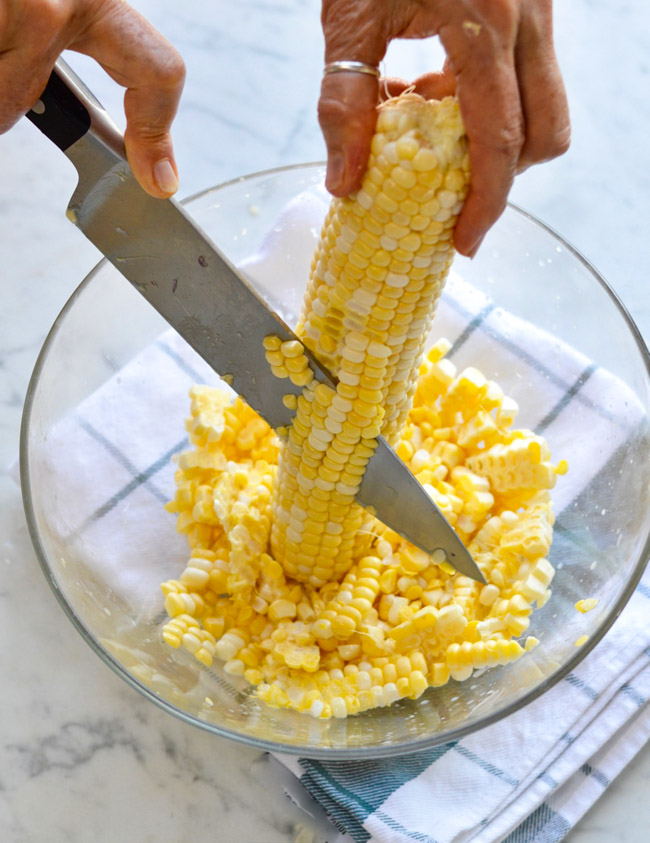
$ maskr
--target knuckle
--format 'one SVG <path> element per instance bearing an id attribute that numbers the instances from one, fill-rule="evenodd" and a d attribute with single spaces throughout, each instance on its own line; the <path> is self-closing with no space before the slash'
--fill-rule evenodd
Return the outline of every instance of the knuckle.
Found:
<path id="1" fill-rule="evenodd" d="M 562 109 L 537 122 L 528 134 L 521 156 L 526 165 L 547 161 L 560 156 L 567 152 L 570 146 L 571 138 L 571 128 L 567 109 Z"/>
<path id="2" fill-rule="evenodd" d="M 501 153 L 510 158 L 517 159 L 525 141 L 524 127 L 522 119 L 505 121 L 496 131 L 494 138 L 494 145 Z"/>
<path id="3" fill-rule="evenodd" d="M 463 12 L 460 19 L 479 22 L 481 27 L 480 33 L 487 37 L 487 41 L 494 45 L 498 45 L 512 41 L 519 27 L 521 11 L 521 0 L 472 0 L 472 2 L 462 2 L 458 4 Z"/>
<path id="4" fill-rule="evenodd" d="M 520 3 L 516 0 L 483 0 L 482 4 L 485 16 L 496 25 L 499 29 L 504 30 L 511 29 L 517 25 L 519 18 L 519 9 Z"/>
<path id="5" fill-rule="evenodd" d="M 520 165 L 527 166 L 548 161 L 561 156 L 567 152 L 570 146 L 570 131 L 568 128 L 561 132 L 555 133 L 538 138 L 536 137 L 528 138 L 521 154 Z"/>
<path id="6" fill-rule="evenodd" d="M 148 149 L 157 148 L 166 148 L 170 140 L 168 127 L 145 122 L 137 122 L 132 120 L 125 131 L 124 135 L 126 143 L 134 143 L 138 145 L 144 144 Z"/>
<path id="7" fill-rule="evenodd" d="M 522 6 L 521 15 L 521 32 L 526 41 L 527 45 L 543 45 L 552 41 L 552 3 L 548 0 L 532 0 L 532 2 L 528 2 Z"/>
<path id="8" fill-rule="evenodd" d="M 185 80 L 186 70 L 184 61 L 179 53 L 172 48 L 168 52 L 158 68 L 157 76 L 162 84 L 166 87 L 172 89 L 176 89 L 182 86 Z"/>
<path id="9" fill-rule="evenodd" d="M 555 133 L 553 139 L 553 145 L 551 151 L 551 157 L 557 157 L 566 153 L 570 147 L 571 139 L 571 133 L 570 126 L 568 125 L 561 130 Z"/>
<path id="10" fill-rule="evenodd" d="M 368 145 L 376 123 L 376 111 L 374 106 L 364 108 L 353 98 L 341 98 L 325 95 L 320 98 L 318 105 L 318 118 L 320 127 L 326 139 L 336 143 L 353 143 L 362 142 L 367 138 Z"/>
<path id="11" fill-rule="evenodd" d="M 341 125 L 348 121 L 353 115 L 353 111 L 345 101 L 329 96 L 323 96 L 319 99 L 318 106 L 318 119 L 321 127 L 328 127 L 334 125 Z"/>
<path id="12" fill-rule="evenodd" d="M 29 10 L 43 29 L 58 31 L 66 25 L 71 16 L 70 4 L 65 0 L 32 0 L 29 4 Z"/>

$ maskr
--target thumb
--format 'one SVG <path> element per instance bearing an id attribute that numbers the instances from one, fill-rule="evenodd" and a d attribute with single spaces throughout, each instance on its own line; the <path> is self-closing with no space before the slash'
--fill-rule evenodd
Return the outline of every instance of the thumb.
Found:
<path id="1" fill-rule="evenodd" d="M 441 99 L 455 94 L 456 82 L 454 75 L 447 61 L 445 65 L 442 71 L 426 73 L 416 78 L 413 83 L 414 91 L 426 99 Z"/>

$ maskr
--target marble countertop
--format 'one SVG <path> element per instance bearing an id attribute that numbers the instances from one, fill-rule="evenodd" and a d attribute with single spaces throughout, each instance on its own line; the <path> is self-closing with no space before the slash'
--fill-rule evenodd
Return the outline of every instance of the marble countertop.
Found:
<path id="1" fill-rule="evenodd" d="M 39 570 L 26 528 L 19 491 L 6 472 L 0 473 L 0 626 L 3 687 L 0 696 L 0 837 L 8 843 L 61 843 L 198 840 L 281 843 L 335 839 L 287 801 L 257 751 L 201 733 L 157 710 L 103 665 L 64 616 Z M 649 10 L 643 0 L 613 4 L 600 0 L 556 4 L 556 40 L 569 94 L 574 129 L 571 151 L 564 157 L 520 176 L 510 198 L 561 232 L 602 272 L 622 299 L 648 342 L 650 338 L 650 297 L 648 293 L 650 194 Z M 200 0 L 180 5 L 172 0 L 138 0 L 134 3 L 180 50 L 187 62 L 188 79 L 174 134 L 181 177 L 181 197 L 246 172 L 325 157 L 315 112 L 321 69 L 322 41 L 317 0 L 239 0 L 238 4 Z M 25 119 L 0 140 L 0 278 L 3 306 L 0 318 L 0 466 L 7 466 L 17 454 L 21 411 L 32 367 L 49 327 L 73 289 L 99 259 L 98 253 L 66 219 L 63 211 L 76 181 L 72 166 Z M 650 749 L 647 745 L 567 838 L 572 843 L 646 842 L 650 825 Z M 391 47 L 384 70 L 408 77 L 436 66 L 441 54 L 435 44 L 406 42 Z M 114 116 L 121 111 L 121 94 L 91 61 L 77 56 L 73 63 Z"/>

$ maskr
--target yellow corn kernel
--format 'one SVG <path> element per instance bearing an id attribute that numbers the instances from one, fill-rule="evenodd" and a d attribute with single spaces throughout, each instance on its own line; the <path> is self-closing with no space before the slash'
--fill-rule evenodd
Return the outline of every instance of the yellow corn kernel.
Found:
<path id="1" fill-rule="evenodd" d="M 346 638 L 353 634 L 356 628 L 355 620 L 352 618 L 341 614 L 336 616 L 331 623 L 332 630 L 335 636 L 339 638 Z"/>
<path id="2" fill-rule="evenodd" d="M 433 687 L 439 687 L 444 685 L 449 681 L 450 675 L 450 669 L 446 663 L 435 663 L 431 665 L 428 680 L 429 684 Z"/>
<path id="3" fill-rule="evenodd" d="M 215 639 L 218 639 L 222 636 L 225 629 L 225 617 L 207 617 L 202 619 L 203 627 L 212 634 Z"/>
<path id="4" fill-rule="evenodd" d="M 288 618 L 292 618 L 296 616 L 297 610 L 296 604 L 286 599 L 281 598 L 272 602 L 269 607 L 268 612 L 269 617 L 274 621 L 277 621 Z"/>
<path id="5" fill-rule="evenodd" d="M 255 685 L 259 685 L 264 679 L 264 674 L 259 670 L 254 668 L 250 668 L 244 671 L 244 677 L 250 684 Z"/>
<path id="6" fill-rule="evenodd" d="M 419 670 L 413 670 L 408 678 L 410 691 L 408 695 L 411 699 L 416 699 L 423 694 L 428 687 L 428 683 L 425 675 Z"/>
<path id="7" fill-rule="evenodd" d="M 388 568 L 381 574 L 379 582 L 381 591 L 387 594 L 391 594 L 395 591 L 397 583 L 397 568 Z"/>
<path id="8" fill-rule="evenodd" d="M 414 453 L 413 446 L 409 442 L 401 441 L 396 450 L 397 455 L 404 461 L 407 462 L 413 457 Z"/>
<path id="9" fill-rule="evenodd" d="M 230 630 L 224 634 L 216 644 L 215 649 L 216 655 L 222 660 L 227 662 L 233 659 L 245 645 L 245 639 L 237 630 Z"/>

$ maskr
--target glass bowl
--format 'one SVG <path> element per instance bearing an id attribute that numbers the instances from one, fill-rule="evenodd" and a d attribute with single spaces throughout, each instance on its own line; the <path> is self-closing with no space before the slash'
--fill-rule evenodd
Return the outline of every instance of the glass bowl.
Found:
<path id="1" fill-rule="evenodd" d="M 193 726 L 261 748 L 321 758 L 365 758 L 389 756 L 432 747 L 488 725 L 526 705 L 571 671 L 608 630 L 637 585 L 649 555 L 649 357 L 637 329 L 606 282 L 570 245 L 524 211 L 510 206 L 489 234 L 475 260 L 456 259 L 458 277 L 448 283 L 433 330 L 452 333 L 454 363 L 477 366 L 520 403 L 518 426 L 542 429 L 556 461 L 567 457 L 571 469 L 554 490 L 557 524 L 550 559 L 557 569 L 550 601 L 533 614 L 530 631 L 541 643 L 516 663 L 476 673 L 470 680 L 427 691 L 421 698 L 340 720 L 322 720 L 265 706 L 217 666 L 202 668 L 188 652 L 171 650 L 160 640 L 164 612 L 159 583 L 180 573 L 186 558 L 185 540 L 175 531 L 175 518 L 163 511 L 163 501 L 173 496 L 173 454 L 182 447 L 183 424 L 189 405 L 185 395 L 170 399 L 167 378 L 151 362 L 151 351 L 166 345 L 164 359 L 178 357 L 178 345 L 160 339 L 168 327 L 138 293 L 105 261 L 94 269 L 69 300 L 47 338 L 33 374 L 25 406 L 21 446 L 22 487 L 30 532 L 45 574 L 66 613 L 89 644 L 116 673 L 152 701 Z M 297 246 L 277 218 L 288 203 L 317 199 L 323 212 L 323 166 L 311 164 L 255 174 L 205 191 L 186 202 L 191 213 L 234 263 L 245 263 L 265 236 L 275 240 L 273 283 L 261 290 L 291 323 L 300 302 L 320 221 L 308 225 Z M 160 402 L 153 423 L 121 422 L 135 393 L 140 401 Z M 573 607 L 579 597 L 597 597 L 597 607 L 584 616 Z M 172 443 L 163 454 L 156 449 L 167 435 Z M 589 640 L 580 648 L 574 642 L 585 634 Z"/>

